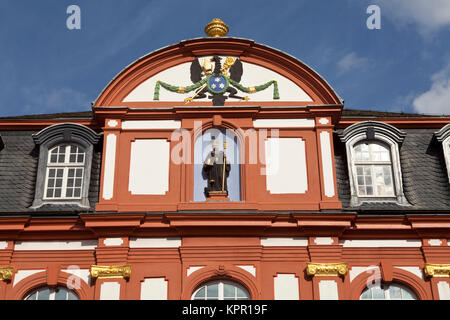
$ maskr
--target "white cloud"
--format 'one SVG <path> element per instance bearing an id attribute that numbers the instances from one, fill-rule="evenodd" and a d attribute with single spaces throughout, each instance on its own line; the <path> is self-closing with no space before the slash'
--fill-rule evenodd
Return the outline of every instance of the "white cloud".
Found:
<path id="1" fill-rule="evenodd" d="M 450 61 L 441 71 L 431 76 L 432 84 L 431 89 L 414 99 L 413 104 L 414 107 L 417 112 L 422 113 L 441 115 L 445 114 L 450 116 Z"/>
<path id="2" fill-rule="evenodd" d="M 340 59 L 337 64 L 339 71 L 342 73 L 346 72 L 352 69 L 356 69 L 365 66 L 368 61 L 368 59 L 367 58 L 359 57 L 358 56 L 355 52 L 351 52 Z"/>
<path id="3" fill-rule="evenodd" d="M 383 18 L 385 13 L 387 17 L 395 24 L 403 27 L 407 25 L 414 24 L 418 27 L 418 31 L 425 36 L 443 27 L 450 26 L 450 0 L 378 0 L 377 2 L 381 8 L 381 14 Z"/>

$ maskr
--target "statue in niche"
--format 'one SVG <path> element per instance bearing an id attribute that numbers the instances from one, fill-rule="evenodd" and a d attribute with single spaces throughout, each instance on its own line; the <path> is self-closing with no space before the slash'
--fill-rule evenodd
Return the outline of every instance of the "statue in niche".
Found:
<path id="1" fill-rule="evenodd" d="M 213 143 L 213 150 L 209 154 L 206 159 L 204 163 L 203 168 L 204 173 L 208 180 L 208 185 L 205 189 L 205 193 L 209 198 L 213 194 L 228 194 L 227 185 L 227 178 L 229 174 L 231 168 L 230 164 L 227 160 L 225 151 L 228 144 L 224 143 L 224 151 L 219 151 L 218 146 L 216 140 Z"/>

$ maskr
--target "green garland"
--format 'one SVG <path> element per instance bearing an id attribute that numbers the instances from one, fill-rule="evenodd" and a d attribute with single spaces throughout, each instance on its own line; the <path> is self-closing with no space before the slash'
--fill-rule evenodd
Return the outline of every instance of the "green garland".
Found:
<path id="1" fill-rule="evenodd" d="M 167 90 L 173 92 L 179 92 L 180 88 L 183 88 L 183 93 L 188 93 L 200 87 L 206 83 L 207 79 L 206 77 L 200 81 L 190 86 L 184 87 L 174 86 L 161 81 L 157 81 L 154 92 L 154 101 L 159 101 L 159 95 L 161 86 Z M 246 87 L 233 80 L 228 78 L 229 82 L 235 87 L 241 91 L 247 93 L 252 93 L 261 91 L 266 89 L 272 85 L 274 86 L 273 99 L 280 99 L 277 80 L 270 81 L 262 85 L 256 86 L 254 88 L 255 91 L 251 92 L 250 87 Z"/>
<path id="2" fill-rule="evenodd" d="M 179 92 L 180 87 L 178 86 L 174 86 L 161 81 L 157 81 L 154 92 L 154 101 L 159 101 L 159 97 L 160 89 L 161 86 L 167 90 L 173 92 Z M 182 87 L 184 93 L 188 93 L 200 87 L 206 83 L 207 79 L 205 78 L 200 81 L 190 86 L 184 87 Z"/>
<path id="3" fill-rule="evenodd" d="M 272 85 L 273 84 L 274 86 L 273 99 L 280 99 L 278 87 L 278 84 L 276 80 L 272 80 L 272 81 L 266 83 L 262 85 L 256 86 L 254 87 L 255 91 L 252 93 L 261 91 L 266 89 Z M 235 87 L 241 91 L 247 93 L 251 93 L 250 91 L 250 87 L 246 87 L 231 79 L 229 79 L 230 83 Z"/>

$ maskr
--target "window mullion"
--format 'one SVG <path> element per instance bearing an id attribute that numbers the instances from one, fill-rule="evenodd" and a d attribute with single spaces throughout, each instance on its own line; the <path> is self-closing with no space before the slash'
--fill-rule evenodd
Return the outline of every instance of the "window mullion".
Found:
<path id="1" fill-rule="evenodd" d="M 224 288 L 223 283 L 221 280 L 218 285 L 218 299 L 220 300 L 224 300 Z"/>
<path id="2" fill-rule="evenodd" d="M 61 196 L 62 198 L 66 198 L 66 191 L 67 187 L 68 173 L 69 168 L 65 167 L 64 170 L 63 174 L 62 187 L 61 192 L 62 192 Z"/>

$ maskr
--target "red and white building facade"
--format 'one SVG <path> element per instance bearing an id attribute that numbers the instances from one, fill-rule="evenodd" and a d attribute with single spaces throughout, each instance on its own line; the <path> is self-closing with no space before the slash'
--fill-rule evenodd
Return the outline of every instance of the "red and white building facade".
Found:
<path id="1" fill-rule="evenodd" d="M 445 201 L 439 209 L 423 206 L 411 195 L 414 187 L 430 188 L 425 181 L 422 186 L 411 186 L 409 181 L 414 181 L 414 159 L 405 159 L 403 150 L 411 137 L 431 132 L 433 150 L 437 150 L 441 168 L 435 168 L 441 184 L 440 194 L 450 193 L 447 171 L 450 145 L 450 117 L 441 117 L 346 114 L 342 100 L 324 79 L 299 60 L 282 52 L 250 40 L 225 37 L 209 37 L 184 41 L 149 54 L 128 66 L 109 83 L 93 104 L 92 113 L 77 117 L 58 116 L 0 119 L 1 159 L 5 196 L 0 201 L 13 207 L 16 200 L 6 192 L 28 195 L 21 210 L 0 208 L 0 299 L 188 300 L 193 299 L 314 300 L 405 299 L 441 300 L 450 299 L 450 212 Z M 247 100 L 228 98 L 222 106 L 216 106 L 207 98 L 184 102 L 195 93 L 183 91 L 190 83 L 190 68 L 195 59 L 208 62 L 212 56 L 239 58 L 243 67 L 241 85 L 248 88 L 275 80 L 278 86 L 279 99 L 274 99 L 272 87 L 260 91 L 250 90 Z M 200 171 L 212 132 L 224 141 L 230 139 L 234 160 L 228 182 L 229 196 L 223 199 L 208 199 L 202 192 L 205 183 Z M 23 152 L 34 159 L 34 164 L 22 169 L 32 173 L 32 188 L 15 188 L 23 179 L 5 178 L 10 166 L 21 166 L 22 162 L 11 164 L 16 132 L 35 143 Z M 155 88 L 159 81 L 181 87 L 175 92 L 161 87 L 155 100 Z"/>

